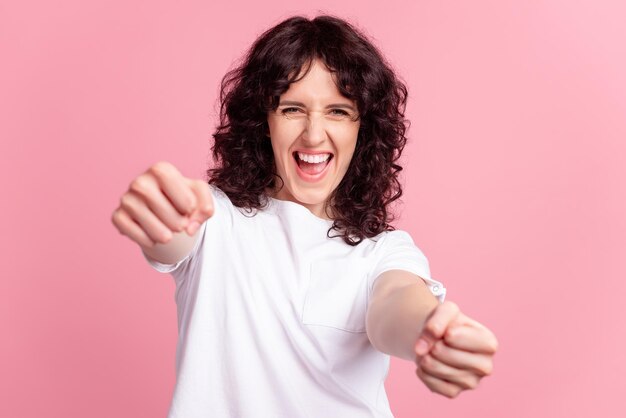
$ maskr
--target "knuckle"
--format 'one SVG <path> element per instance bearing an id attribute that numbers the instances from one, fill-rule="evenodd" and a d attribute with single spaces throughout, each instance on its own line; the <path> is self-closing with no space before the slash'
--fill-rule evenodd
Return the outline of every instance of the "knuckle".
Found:
<path id="1" fill-rule="evenodd" d="M 450 385 L 446 387 L 445 392 L 446 396 L 451 399 L 456 398 L 463 389 L 460 387 L 456 385 Z"/>
<path id="2" fill-rule="evenodd" d="M 437 367 L 437 361 L 433 356 L 429 355 L 425 356 L 421 359 L 425 362 L 427 368 L 430 370 L 435 370 Z"/>
<path id="3" fill-rule="evenodd" d="M 121 216 L 116 210 L 112 216 L 112 222 L 115 227 L 121 235 L 126 235 L 126 231 L 124 230 L 123 225 L 121 218 Z"/>
<path id="4" fill-rule="evenodd" d="M 197 204 L 197 200 L 195 196 L 193 193 L 189 193 L 184 199 L 184 204 L 187 209 L 188 207 L 188 211 L 190 212 L 194 210 Z"/>
<path id="5" fill-rule="evenodd" d="M 481 370 L 484 376 L 488 376 L 492 374 L 493 372 L 493 364 L 490 362 L 488 365 Z"/>
<path id="6" fill-rule="evenodd" d="M 132 208 L 133 206 L 133 200 L 134 200 L 133 196 L 127 193 L 120 198 L 120 206 L 124 208 Z"/>
<path id="7" fill-rule="evenodd" d="M 176 232 L 180 232 L 184 230 L 185 226 L 187 225 L 184 219 L 182 219 L 176 223 L 175 228 Z"/>
<path id="8" fill-rule="evenodd" d="M 162 230 L 164 231 L 159 232 L 158 237 L 158 242 L 162 243 L 166 243 L 169 242 L 172 237 L 172 233 L 166 230 Z"/>
<path id="9" fill-rule="evenodd" d="M 435 356 L 439 356 L 443 354 L 443 349 L 444 351 L 443 345 L 440 340 L 436 343 L 435 343 L 431 350 L 431 351 Z"/>
<path id="10" fill-rule="evenodd" d="M 451 301 L 446 301 L 447 305 L 448 309 L 449 309 L 454 312 L 459 312 L 459 307 L 455 302 Z"/>
<path id="11" fill-rule="evenodd" d="M 111 221 L 119 230 L 118 222 L 120 219 L 120 210 L 119 208 L 115 210 L 114 210 L 111 216 Z"/>
<path id="12" fill-rule="evenodd" d="M 445 334 L 444 339 L 449 342 L 454 342 L 458 340 L 460 335 L 460 333 L 459 328 L 456 328 L 452 327 L 454 328 L 449 328 L 447 329 Z"/>
<path id="13" fill-rule="evenodd" d="M 171 164 L 165 161 L 159 161 L 150 167 L 149 170 L 150 173 L 158 177 L 162 177 L 168 175 L 171 171 Z"/>
<path id="14" fill-rule="evenodd" d="M 429 321 L 426 326 L 427 331 L 430 333 L 436 336 L 439 330 L 439 324 L 435 322 L 431 321 Z"/>
<path id="15" fill-rule="evenodd" d="M 458 383 L 465 389 L 470 390 L 474 389 L 476 386 L 476 379 L 471 376 L 467 378 L 460 381 L 462 382 Z"/>
<path id="16" fill-rule="evenodd" d="M 151 237 L 151 238 L 155 243 L 156 244 L 166 244 L 167 242 L 163 237 L 163 236 L 159 234 L 155 237 Z"/>
<path id="17" fill-rule="evenodd" d="M 213 206 L 210 204 L 204 204 L 200 210 L 202 214 L 207 216 L 211 214 L 213 209 Z"/>
<path id="18" fill-rule="evenodd" d="M 131 182 L 129 189 L 134 192 L 141 194 L 145 193 L 148 187 L 147 180 L 144 175 L 140 175 Z"/>
<path id="19" fill-rule="evenodd" d="M 498 348 L 499 348 L 499 344 L 498 340 L 494 337 L 491 343 L 490 348 L 492 352 L 493 353 L 497 352 Z"/>

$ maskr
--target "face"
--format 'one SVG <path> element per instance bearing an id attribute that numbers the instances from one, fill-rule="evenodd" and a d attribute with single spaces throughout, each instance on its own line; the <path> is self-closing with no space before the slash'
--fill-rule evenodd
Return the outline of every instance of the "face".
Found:
<path id="1" fill-rule="evenodd" d="M 334 82 L 331 74 L 321 61 L 315 59 L 306 77 L 290 85 L 288 91 L 281 95 L 278 108 L 268 113 L 269 134 L 273 150 L 277 172 L 285 182 L 283 189 L 268 192 L 270 196 L 282 200 L 289 200 L 303 205 L 320 218 L 331 219 L 330 214 L 325 212 L 324 207 L 330 195 L 339 184 L 347 171 L 355 150 L 360 123 L 355 102 L 342 96 Z M 278 179 L 277 188 L 282 184 Z"/>

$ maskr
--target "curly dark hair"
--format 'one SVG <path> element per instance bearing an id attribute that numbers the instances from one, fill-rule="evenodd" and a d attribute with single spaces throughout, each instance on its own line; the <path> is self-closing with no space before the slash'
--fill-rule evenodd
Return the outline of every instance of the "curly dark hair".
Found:
<path id="1" fill-rule="evenodd" d="M 296 79 L 303 66 L 309 66 L 313 59 L 320 59 L 330 70 L 341 94 L 348 99 L 356 101 L 361 121 L 355 151 L 345 176 L 329 197 L 327 204 L 332 204 L 333 224 L 326 235 L 330 238 L 341 237 L 348 244 L 354 246 L 363 240 L 394 229 L 390 224 L 395 218 L 388 205 L 403 195 L 398 173 L 403 169 L 396 162 L 400 157 L 407 140 L 405 133 L 411 123 L 404 118 L 408 89 L 398 78 L 377 48 L 357 29 L 346 21 L 332 15 L 320 15 L 311 20 L 301 16 L 293 16 L 264 32 L 253 44 L 238 66 L 223 76 L 220 93 L 220 123 L 213 135 L 215 141 L 211 151 L 217 167 L 207 170 L 208 182 L 222 190 L 236 206 L 250 211 L 265 208 L 268 203 L 265 189 L 274 189 L 277 178 L 284 182 L 276 172 L 271 142 L 266 139 L 268 134 L 267 113 L 277 109 L 280 97 Z M 328 236 L 334 228 L 340 235 Z"/>

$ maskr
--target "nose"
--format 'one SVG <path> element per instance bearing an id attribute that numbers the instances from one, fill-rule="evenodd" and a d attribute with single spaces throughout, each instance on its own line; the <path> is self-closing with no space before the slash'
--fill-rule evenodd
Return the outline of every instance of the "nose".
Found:
<path id="1" fill-rule="evenodd" d="M 326 138 L 326 130 L 325 121 L 323 116 L 315 113 L 310 113 L 306 119 L 306 125 L 303 134 L 303 138 L 312 146 L 324 142 Z"/>

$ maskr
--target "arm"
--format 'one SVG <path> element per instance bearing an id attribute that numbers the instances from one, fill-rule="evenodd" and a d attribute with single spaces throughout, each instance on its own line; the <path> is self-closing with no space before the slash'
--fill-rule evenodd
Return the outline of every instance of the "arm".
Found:
<path id="1" fill-rule="evenodd" d="M 494 334 L 485 326 L 462 313 L 454 302 L 447 301 L 441 304 L 430 292 L 423 280 L 418 276 L 402 270 L 390 270 L 380 275 L 375 283 L 366 319 L 366 330 L 372 344 L 377 350 L 403 359 L 415 361 L 417 366 L 416 374 L 430 390 L 450 398 L 456 397 L 461 391 L 476 388 L 482 378 L 492 373 L 494 355 L 498 348 L 498 343 Z M 416 344 L 418 338 L 424 345 Z"/>
<path id="2" fill-rule="evenodd" d="M 440 303 L 431 292 L 421 277 L 404 270 L 390 270 L 383 273 L 376 279 L 369 304 L 366 319 L 366 331 L 372 345 L 378 350 L 387 354 L 411 361 L 415 359 L 415 345 L 427 318 Z"/>

